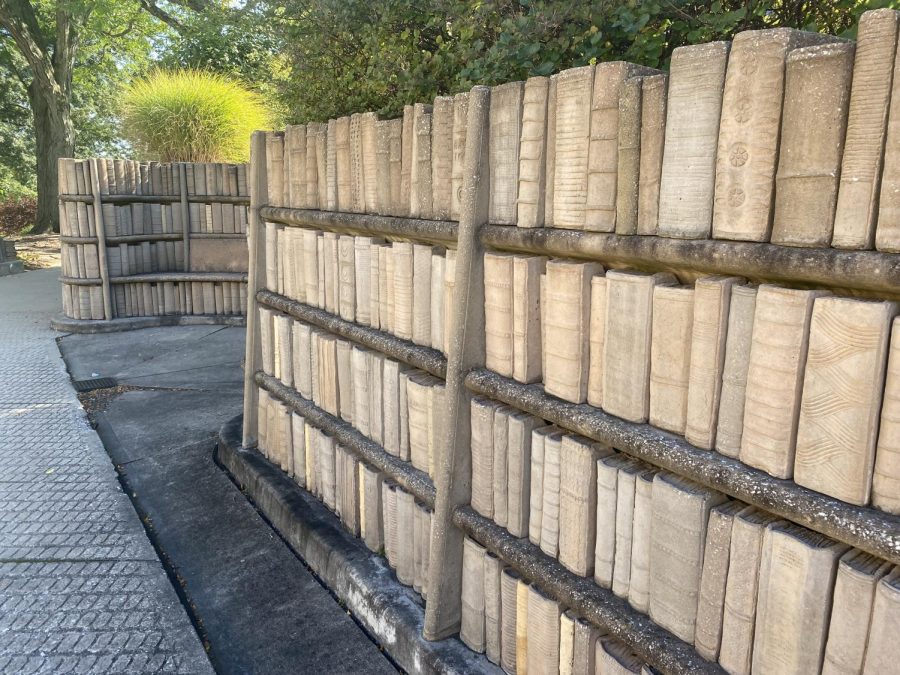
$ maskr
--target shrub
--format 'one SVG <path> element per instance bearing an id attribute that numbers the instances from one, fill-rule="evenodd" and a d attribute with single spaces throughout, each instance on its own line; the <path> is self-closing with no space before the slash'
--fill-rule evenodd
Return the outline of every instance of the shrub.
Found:
<path id="1" fill-rule="evenodd" d="M 156 71 L 125 89 L 123 103 L 124 133 L 135 145 L 137 149 L 161 161 L 234 162 L 246 161 L 249 156 L 249 140 L 251 132 L 268 126 L 269 114 L 259 95 L 224 76 L 196 70 Z"/>
<path id="2" fill-rule="evenodd" d="M 36 221 L 37 207 L 36 198 L 31 196 L 24 196 L 20 197 L 10 197 L 0 200 L 0 236 L 4 236 L 20 234 L 27 228 L 33 226 Z"/>

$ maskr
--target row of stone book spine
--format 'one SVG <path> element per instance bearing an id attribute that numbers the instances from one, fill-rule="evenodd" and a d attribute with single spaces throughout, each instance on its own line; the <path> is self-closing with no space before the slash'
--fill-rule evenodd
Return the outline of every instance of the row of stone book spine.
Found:
<path id="1" fill-rule="evenodd" d="M 490 172 L 490 219 L 491 223 L 684 238 L 765 241 L 786 245 L 900 251 L 900 92 L 894 72 L 900 12 L 879 9 L 862 15 L 856 44 L 828 35 L 783 28 L 739 33 L 733 40 L 676 48 L 668 74 L 621 61 L 574 68 L 554 75 L 494 86 L 491 91 L 489 150 Z M 406 107 L 402 120 L 378 120 L 374 113 L 360 113 L 319 124 L 297 125 L 267 138 L 268 201 L 271 205 L 441 219 L 458 219 L 468 108 L 466 93 Z"/>
<path id="2" fill-rule="evenodd" d="M 826 660 L 836 666 L 855 664 L 850 669 L 832 672 L 862 672 L 868 643 L 870 664 L 886 664 L 893 645 L 885 638 L 900 615 L 900 579 L 890 564 L 669 473 L 500 404 L 476 396 L 472 404 L 472 508 L 518 537 L 525 537 L 575 574 L 590 577 L 696 649 L 705 659 L 716 660 L 730 673 L 768 672 L 777 663 L 794 673 L 820 672 Z M 873 610 L 877 590 L 881 606 Z"/>
<path id="3" fill-rule="evenodd" d="M 542 382 L 547 393 L 575 403 L 587 403 L 631 422 L 649 424 L 683 436 L 697 447 L 716 451 L 777 476 L 856 505 L 870 504 L 893 513 L 900 512 L 900 324 L 897 303 L 841 297 L 822 291 L 747 284 L 739 277 L 701 276 L 692 286 L 680 285 L 672 275 L 603 269 L 599 264 L 494 253 L 485 254 L 486 365 L 489 369 L 522 382 Z"/>
<path id="4" fill-rule="evenodd" d="M 334 512 L 351 535 L 362 539 L 372 552 L 384 555 L 400 582 L 426 598 L 429 565 L 432 515 L 430 510 L 383 473 L 361 461 L 351 452 L 261 389 L 259 393 L 259 418 L 258 447 L 265 456 L 289 475 L 303 488 Z"/>
<path id="5" fill-rule="evenodd" d="M 74 319 L 89 320 L 101 320 L 105 318 L 101 285 L 85 286 L 79 286 L 62 283 L 62 291 L 63 311 L 64 315 Z"/>
<path id="6" fill-rule="evenodd" d="M 136 160 L 99 158 L 93 161 L 97 168 L 97 178 L 101 195 L 154 195 L 173 196 L 181 194 L 180 172 L 185 170 L 188 195 L 234 196 L 249 196 L 246 174 L 247 168 L 245 164 L 140 162 Z M 91 160 L 59 159 L 58 173 L 59 181 L 59 195 L 92 195 Z"/>
<path id="7" fill-rule="evenodd" d="M 94 211 L 92 205 L 82 202 L 65 201 L 60 203 L 60 234 L 64 236 L 85 237 L 93 237 L 97 236 Z"/>
<path id="8" fill-rule="evenodd" d="M 145 282 L 113 285 L 111 289 L 113 304 L 115 318 L 174 315 L 246 315 L 247 294 L 246 283 L 237 282 L 160 281 L 155 283 Z"/>
<path id="9" fill-rule="evenodd" d="M 485 654 L 488 660 L 498 665 L 509 675 L 520 673 L 564 673 L 572 675 L 602 675 L 606 673 L 633 673 L 651 675 L 657 672 L 625 645 L 549 597 L 537 586 L 526 582 L 513 570 L 475 541 L 467 537 L 463 545 L 462 608 L 460 636 L 463 642 L 473 650 Z"/>
<path id="10" fill-rule="evenodd" d="M 327 412 L 352 424 L 361 434 L 382 446 L 386 452 L 412 464 L 416 468 L 434 476 L 438 446 L 445 430 L 445 388 L 441 380 L 390 358 L 270 309 L 260 307 L 260 328 L 263 371 L 290 386 Z"/>
<path id="11" fill-rule="evenodd" d="M 323 309 L 348 321 L 379 329 L 422 346 L 430 347 L 446 353 L 452 326 L 448 319 L 452 314 L 452 296 L 455 273 L 455 251 L 429 245 L 360 236 L 344 235 L 294 227 L 281 227 L 270 223 L 266 225 L 267 241 L 266 278 L 268 288 L 300 302 Z"/>
<path id="12" fill-rule="evenodd" d="M 248 210 L 247 205 L 222 203 L 211 200 L 210 203 L 201 203 L 193 202 L 189 204 L 190 233 L 237 234 L 247 234 Z"/>
<path id="13" fill-rule="evenodd" d="M 97 244 L 62 244 L 61 249 L 61 265 L 63 277 L 86 278 L 100 278 L 100 271 Z"/>
<path id="14" fill-rule="evenodd" d="M 107 270 L 110 277 L 115 277 L 162 272 L 184 271 L 183 243 L 179 241 L 147 241 L 135 244 L 122 244 L 106 247 Z"/>

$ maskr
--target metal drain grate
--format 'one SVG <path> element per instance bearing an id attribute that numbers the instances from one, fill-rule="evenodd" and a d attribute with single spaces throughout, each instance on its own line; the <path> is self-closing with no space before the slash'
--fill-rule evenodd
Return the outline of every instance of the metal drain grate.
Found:
<path id="1" fill-rule="evenodd" d="M 109 388 L 117 386 L 116 379 L 107 377 L 73 381 L 73 386 L 76 392 L 82 393 L 100 389 Z"/>

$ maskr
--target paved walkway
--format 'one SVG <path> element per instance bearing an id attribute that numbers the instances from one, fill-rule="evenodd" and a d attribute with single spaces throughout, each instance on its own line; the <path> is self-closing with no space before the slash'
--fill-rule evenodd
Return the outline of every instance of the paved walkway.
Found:
<path id="1" fill-rule="evenodd" d="M 0 673 L 208 673 L 213 672 L 198 638 L 165 573 L 127 496 L 121 490 L 112 465 L 97 435 L 89 428 L 62 363 L 48 319 L 59 310 L 58 268 L 0 278 Z"/>

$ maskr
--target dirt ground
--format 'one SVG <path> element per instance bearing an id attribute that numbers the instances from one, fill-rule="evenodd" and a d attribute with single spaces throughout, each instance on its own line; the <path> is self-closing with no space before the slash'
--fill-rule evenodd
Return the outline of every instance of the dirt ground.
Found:
<path id="1" fill-rule="evenodd" d="M 10 236 L 6 238 L 15 242 L 18 258 L 22 260 L 26 270 L 32 270 L 60 266 L 60 240 L 58 234 L 42 234 L 40 235 Z"/>

